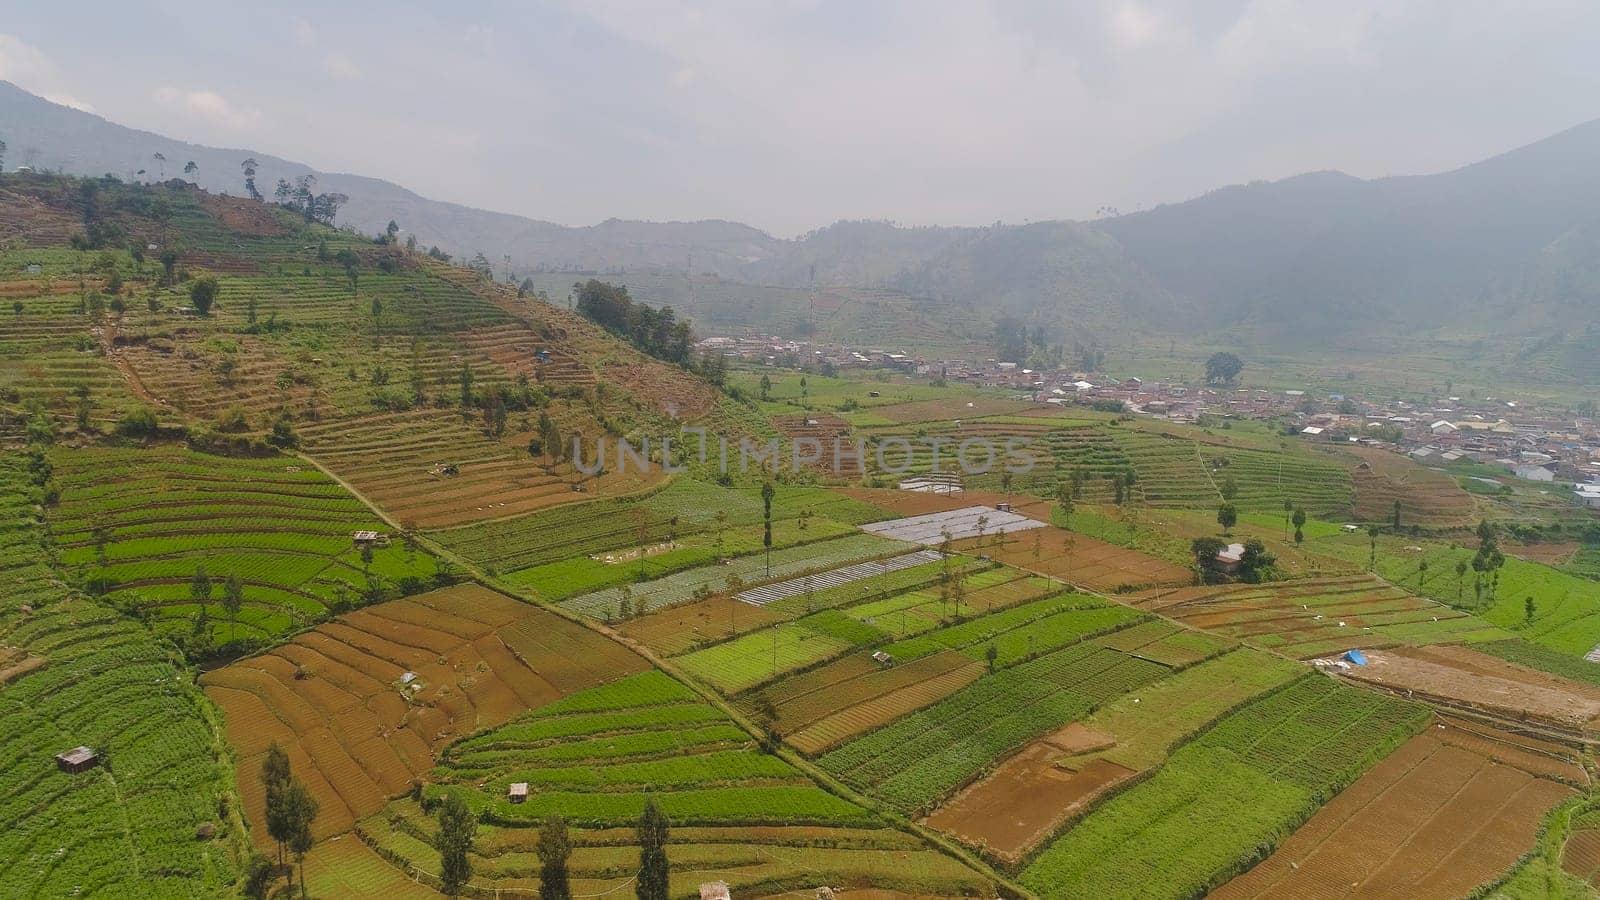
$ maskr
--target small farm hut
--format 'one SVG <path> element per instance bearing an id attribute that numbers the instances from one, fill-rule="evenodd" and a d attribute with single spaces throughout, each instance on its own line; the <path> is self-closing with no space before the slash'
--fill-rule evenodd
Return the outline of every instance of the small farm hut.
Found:
<path id="1" fill-rule="evenodd" d="M 59 769 L 64 772 L 73 773 L 82 772 L 94 767 L 99 762 L 99 755 L 93 750 L 86 746 L 80 746 L 73 749 L 57 754 L 55 758 Z"/>
<path id="2" fill-rule="evenodd" d="M 700 900 L 731 900 L 730 888 L 725 881 L 715 881 L 717 882 L 701 883 L 699 890 Z"/>
<path id="3" fill-rule="evenodd" d="M 529 791 L 529 783 L 525 782 L 512 783 L 509 787 L 507 798 L 510 803 L 523 803 L 527 800 Z"/>

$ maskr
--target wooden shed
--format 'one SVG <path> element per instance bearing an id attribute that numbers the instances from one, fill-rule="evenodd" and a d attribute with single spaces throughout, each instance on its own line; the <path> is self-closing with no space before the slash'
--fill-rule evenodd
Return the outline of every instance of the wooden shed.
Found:
<path id="1" fill-rule="evenodd" d="M 509 784 L 507 800 L 512 803 L 522 803 L 527 800 L 529 792 L 529 783 L 523 782 Z"/>
<path id="2" fill-rule="evenodd" d="M 80 746 L 71 750 L 56 754 L 55 759 L 60 770 L 69 773 L 77 773 L 85 771 L 96 766 L 99 760 L 98 753 L 86 746 Z"/>

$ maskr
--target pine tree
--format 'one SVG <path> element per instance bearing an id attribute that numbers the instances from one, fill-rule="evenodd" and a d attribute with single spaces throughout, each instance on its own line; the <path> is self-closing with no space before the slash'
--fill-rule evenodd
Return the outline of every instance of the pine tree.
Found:
<path id="1" fill-rule="evenodd" d="M 439 815 L 439 829 L 435 839 L 435 846 L 441 856 L 441 879 L 443 892 L 450 896 L 456 896 L 471 877 L 471 864 L 469 856 L 474 843 L 477 824 L 465 802 L 456 794 L 447 796 L 441 807 Z"/>
<path id="2" fill-rule="evenodd" d="M 284 843 L 288 840 L 289 832 L 283 801 L 285 791 L 291 778 L 290 762 L 285 752 L 277 742 L 273 741 L 269 746 L 262 764 L 261 777 L 265 790 L 265 822 L 269 835 L 278 843 L 278 864 L 282 866 Z"/>
<path id="3" fill-rule="evenodd" d="M 319 812 L 319 804 L 297 778 L 290 777 L 284 790 L 282 804 L 289 831 L 287 843 L 300 868 L 301 896 L 307 897 L 304 859 L 314 843 L 311 826 Z"/>
<path id="4" fill-rule="evenodd" d="M 541 900 L 572 900 L 567 861 L 572 850 L 565 820 L 558 814 L 551 814 L 545 820 L 540 830 L 537 852 L 541 862 L 539 895 Z"/>
<path id="5" fill-rule="evenodd" d="M 665 847 L 668 836 L 668 823 L 654 799 L 649 799 L 638 822 L 637 833 L 640 849 L 640 864 L 636 887 L 637 900 L 669 900 L 668 874 L 669 868 Z"/>

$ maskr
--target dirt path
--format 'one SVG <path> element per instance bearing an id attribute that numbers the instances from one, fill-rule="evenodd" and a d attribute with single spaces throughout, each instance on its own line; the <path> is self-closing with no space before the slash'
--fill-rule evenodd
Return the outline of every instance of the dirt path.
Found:
<path id="1" fill-rule="evenodd" d="M 98 341 L 103 354 L 114 366 L 130 391 L 142 402 L 163 408 L 167 407 L 166 402 L 154 396 L 146 387 L 137 373 L 116 346 L 117 323 L 115 319 L 108 318 L 105 324 L 91 329 Z"/>

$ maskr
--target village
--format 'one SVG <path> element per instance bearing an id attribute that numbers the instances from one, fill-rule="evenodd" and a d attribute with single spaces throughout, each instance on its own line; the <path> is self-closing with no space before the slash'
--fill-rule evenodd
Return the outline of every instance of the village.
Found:
<path id="1" fill-rule="evenodd" d="M 1514 399 L 1449 396 L 1433 403 L 1371 399 L 1354 395 L 1144 380 L 1069 369 L 1037 370 L 1013 362 L 928 359 L 904 353 L 755 335 L 739 337 L 712 337 L 699 342 L 701 351 L 719 352 L 755 364 L 796 368 L 814 366 L 824 373 L 881 370 L 1021 393 L 1041 404 L 1088 407 L 1147 416 L 1177 423 L 1203 425 L 1245 420 L 1280 423 L 1285 433 L 1309 442 L 1354 444 L 1403 454 L 1422 465 L 1439 468 L 1473 463 L 1496 467 L 1522 481 L 1548 484 L 1548 492 L 1566 491 L 1574 505 L 1600 510 L 1600 421 Z M 1466 475 L 1497 486 L 1496 479 Z"/>

